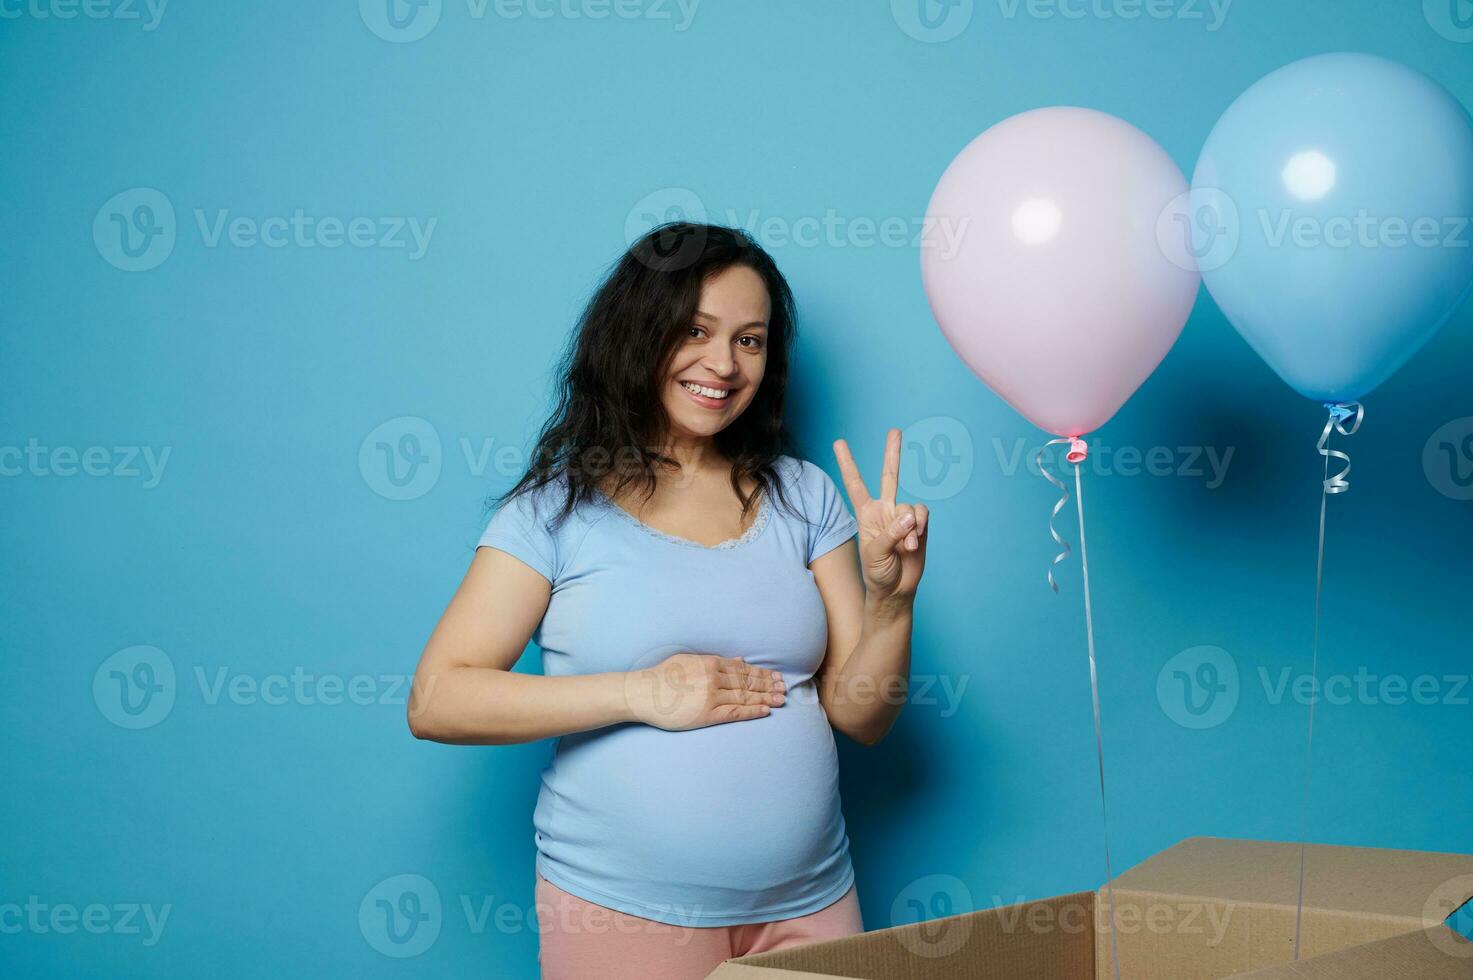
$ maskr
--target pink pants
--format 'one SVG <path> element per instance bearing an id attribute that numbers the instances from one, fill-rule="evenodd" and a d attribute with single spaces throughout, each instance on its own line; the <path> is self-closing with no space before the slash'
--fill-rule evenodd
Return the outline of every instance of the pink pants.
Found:
<path id="1" fill-rule="evenodd" d="M 540 933 L 539 961 L 543 980 L 702 980 L 727 958 L 852 935 L 863 930 L 856 890 L 853 886 L 839 899 L 821 910 L 800 917 L 763 923 L 717 927 L 688 927 L 666 924 L 616 911 L 573 896 L 537 875 L 534 904 Z"/>

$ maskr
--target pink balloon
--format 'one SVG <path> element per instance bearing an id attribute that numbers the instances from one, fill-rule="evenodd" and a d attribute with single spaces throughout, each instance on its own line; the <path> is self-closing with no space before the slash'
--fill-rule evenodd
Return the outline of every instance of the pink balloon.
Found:
<path id="1" fill-rule="evenodd" d="M 1201 277 L 1186 247 L 1172 248 L 1171 226 L 1186 213 L 1188 182 L 1170 157 L 1146 134 L 1116 117 L 1082 107 L 1047 107 L 1018 114 L 989 128 L 958 154 L 941 179 L 930 202 L 922 258 L 923 279 L 932 310 L 947 340 L 975 373 L 1017 411 L 1039 427 L 1060 436 L 1082 436 L 1105 424 L 1153 371 L 1177 339 L 1195 301 Z"/>

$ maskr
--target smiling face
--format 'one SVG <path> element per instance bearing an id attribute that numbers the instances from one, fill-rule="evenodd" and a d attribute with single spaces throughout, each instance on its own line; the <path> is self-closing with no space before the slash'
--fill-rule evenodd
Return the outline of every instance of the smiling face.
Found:
<path id="1" fill-rule="evenodd" d="M 669 361 L 660 394 L 670 425 L 673 440 L 704 440 L 721 431 L 738 418 L 754 398 L 766 370 L 770 298 L 763 278 L 750 267 L 736 264 L 711 276 L 703 284 L 697 310 Z"/>

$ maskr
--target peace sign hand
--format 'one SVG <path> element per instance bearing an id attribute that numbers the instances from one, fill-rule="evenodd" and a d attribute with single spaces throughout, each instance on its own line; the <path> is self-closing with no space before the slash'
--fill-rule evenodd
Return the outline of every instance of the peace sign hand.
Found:
<path id="1" fill-rule="evenodd" d="M 872 499 L 844 439 L 837 440 L 833 447 L 852 509 L 858 521 L 861 569 L 868 596 L 872 599 L 907 599 L 914 596 L 924 568 L 929 511 L 923 504 L 896 503 L 901 451 L 901 431 L 891 427 L 887 436 L 880 496 Z"/>

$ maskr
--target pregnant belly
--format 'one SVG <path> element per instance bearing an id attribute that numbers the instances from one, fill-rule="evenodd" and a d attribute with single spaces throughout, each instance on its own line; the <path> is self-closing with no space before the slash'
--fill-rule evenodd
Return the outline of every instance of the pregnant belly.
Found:
<path id="1" fill-rule="evenodd" d="M 683 732 L 665 732 L 645 725 L 629 725 L 562 739 L 552 766 L 546 771 L 536 819 L 540 851 L 568 876 L 618 895 L 648 887 L 651 881 L 687 886 L 736 904 L 760 905 L 833 873 L 836 862 L 847 862 L 847 847 L 839 803 L 837 762 L 832 732 L 810 682 L 794 686 L 786 703 L 765 717 Z"/>

